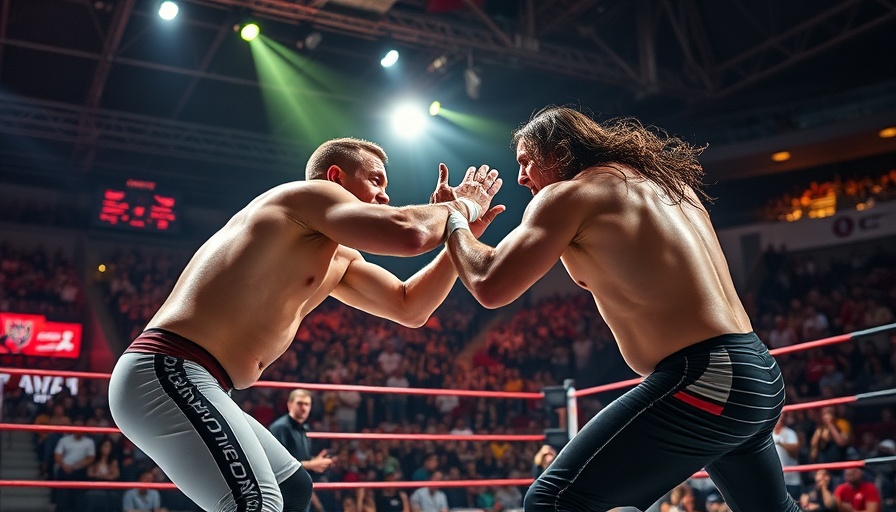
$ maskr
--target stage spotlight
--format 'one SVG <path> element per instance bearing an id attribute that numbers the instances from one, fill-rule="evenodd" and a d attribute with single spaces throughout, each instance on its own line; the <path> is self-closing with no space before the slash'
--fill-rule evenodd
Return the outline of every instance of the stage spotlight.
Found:
<path id="1" fill-rule="evenodd" d="M 174 19 L 178 15 L 179 9 L 178 5 L 175 1 L 167 0 L 161 3 L 159 7 L 158 14 L 163 20 L 169 21 Z"/>
<path id="2" fill-rule="evenodd" d="M 323 37 L 321 33 L 317 31 L 313 31 L 307 35 L 304 39 L 304 46 L 307 50 L 312 51 L 318 47 L 322 41 Z"/>
<path id="3" fill-rule="evenodd" d="M 470 67 L 464 70 L 465 91 L 468 97 L 472 99 L 479 99 L 482 81 L 481 77 L 474 68 Z"/>
<path id="4" fill-rule="evenodd" d="M 249 42 L 257 38 L 260 33 L 260 30 L 258 25 L 254 23 L 248 23 L 241 28 L 240 33 L 241 38 L 248 42 Z"/>
<path id="5" fill-rule="evenodd" d="M 448 63 L 448 59 L 446 55 L 442 55 L 436 59 L 427 66 L 427 71 L 431 73 L 437 72 L 444 72 L 446 64 Z"/>
<path id="6" fill-rule="evenodd" d="M 429 109 L 429 114 L 432 116 L 437 116 L 439 113 L 441 109 L 441 103 L 438 101 L 434 101 L 430 104 Z"/>
<path id="7" fill-rule="evenodd" d="M 391 49 L 385 55 L 380 62 L 382 67 L 387 68 L 392 66 L 398 61 L 399 57 L 399 53 L 397 50 Z"/>
<path id="8" fill-rule="evenodd" d="M 392 121 L 394 131 L 404 137 L 412 137 L 420 133 L 426 125 L 426 118 L 424 112 L 417 105 L 409 104 L 404 104 L 397 107 L 393 114 Z"/>

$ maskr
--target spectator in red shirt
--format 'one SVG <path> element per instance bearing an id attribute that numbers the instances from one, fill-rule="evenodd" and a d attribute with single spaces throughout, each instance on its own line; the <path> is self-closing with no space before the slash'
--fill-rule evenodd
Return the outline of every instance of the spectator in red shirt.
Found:
<path id="1" fill-rule="evenodd" d="M 838 509 L 838 512 L 879 512 L 881 504 L 879 492 L 873 483 L 864 480 L 862 472 L 860 468 L 850 468 L 845 470 L 844 475 L 845 482 L 836 487 L 834 494 Z"/>

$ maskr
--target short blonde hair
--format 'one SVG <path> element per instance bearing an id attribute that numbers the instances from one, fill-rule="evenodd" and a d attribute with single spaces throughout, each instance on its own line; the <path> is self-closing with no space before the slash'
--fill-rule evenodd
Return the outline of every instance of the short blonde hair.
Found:
<path id="1" fill-rule="evenodd" d="M 311 392 L 304 389 L 298 388 L 291 391 L 288 398 L 288 402 L 291 402 L 301 396 L 312 398 Z"/>
<path id="2" fill-rule="evenodd" d="M 385 164 L 388 158 L 383 148 L 372 142 L 361 139 L 351 138 L 337 138 L 323 143 L 312 153 L 306 165 L 305 175 L 306 180 L 321 179 L 326 179 L 326 174 L 331 165 L 335 165 L 348 172 L 355 172 L 364 162 L 364 151 L 371 153 Z"/>

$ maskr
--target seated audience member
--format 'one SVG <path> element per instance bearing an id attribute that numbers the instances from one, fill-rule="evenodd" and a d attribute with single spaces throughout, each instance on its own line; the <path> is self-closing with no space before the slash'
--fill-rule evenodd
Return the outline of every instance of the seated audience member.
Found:
<path id="1" fill-rule="evenodd" d="M 883 510 L 887 512 L 896 511 L 896 463 L 892 462 L 875 466 L 875 478 L 874 483 L 879 491 L 882 503 L 884 504 Z M 896 456 L 896 442 L 891 439 L 885 439 L 879 442 L 875 451 L 868 456 L 870 457 L 891 457 Z"/>
<path id="2" fill-rule="evenodd" d="M 96 458 L 87 468 L 87 477 L 89 481 L 105 482 L 118 481 L 120 477 L 120 469 L 112 440 L 106 437 L 101 439 L 96 450 Z M 120 491 L 108 489 L 88 489 L 84 495 L 84 504 L 86 512 L 105 512 L 115 510 L 120 502 Z"/>
<path id="3" fill-rule="evenodd" d="M 80 432 L 75 432 L 61 436 L 54 449 L 55 465 L 55 475 L 58 480 L 75 481 L 85 481 L 88 476 L 88 468 L 94 461 L 96 454 L 96 446 L 94 440 Z M 55 504 L 57 512 L 82 512 L 83 508 L 82 500 L 85 493 L 80 489 L 70 489 L 60 488 L 56 494 Z M 83 426 L 83 420 L 75 420 L 74 426 Z"/>
<path id="4" fill-rule="evenodd" d="M 161 506 L 161 495 L 159 491 L 155 489 L 137 488 L 126 490 L 123 497 L 122 504 L 123 512 L 168 512 Z M 151 483 L 155 480 L 152 469 L 141 472 L 139 479 L 139 483 Z"/>
<path id="5" fill-rule="evenodd" d="M 523 495 L 517 487 L 511 486 L 495 486 L 493 491 L 495 499 L 493 510 L 497 512 L 522 508 L 523 506 Z"/>
<path id="6" fill-rule="evenodd" d="M 670 494 L 670 506 L 663 511 L 665 512 L 695 512 L 695 502 L 693 490 L 687 483 L 684 483 L 674 487 Z"/>
<path id="7" fill-rule="evenodd" d="M 410 500 L 407 494 L 403 489 L 395 488 L 384 488 L 379 490 L 375 491 L 375 504 L 377 512 L 411 512 Z M 383 471 L 383 477 L 386 482 L 401 480 L 401 473 L 397 468 L 389 467 Z"/>
<path id="8" fill-rule="evenodd" d="M 814 484 L 801 495 L 800 502 L 801 508 L 805 511 L 838 512 L 838 507 L 833 492 L 831 484 L 831 475 L 828 470 L 822 469 L 816 471 L 814 477 Z"/>
<path id="9" fill-rule="evenodd" d="M 468 490 L 463 487 L 448 487 L 441 490 L 445 493 L 450 509 L 457 508 L 469 508 L 471 504 L 468 499 L 469 497 Z M 458 466 L 450 466 L 445 480 L 452 480 L 456 481 L 464 479 Z"/>
<path id="10" fill-rule="evenodd" d="M 809 461 L 815 463 L 839 462 L 846 459 L 846 450 L 851 440 L 851 426 L 847 420 L 837 418 L 834 407 L 824 407 L 821 412 L 821 418 L 811 439 Z"/>
<path id="11" fill-rule="evenodd" d="M 719 493 L 713 492 L 708 495 L 705 501 L 705 508 L 706 512 L 730 512 L 730 509 L 723 499 Z"/>
<path id="12" fill-rule="evenodd" d="M 878 490 L 873 483 L 866 481 L 860 468 L 849 468 L 844 471 L 844 483 L 837 486 L 834 492 L 834 497 L 838 507 L 839 512 L 881 512 L 881 500 Z"/>
<path id="13" fill-rule="evenodd" d="M 777 454 L 783 467 L 794 466 L 799 464 L 798 458 L 800 447 L 799 435 L 785 424 L 789 421 L 789 413 L 785 412 L 779 418 L 773 430 L 772 435 Z M 796 500 L 799 500 L 801 492 L 801 477 L 799 473 L 795 472 L 786 472 L 784 476 L 785 485 L 789 494 Z"/>
<path id="14" fill-rule="evenodd" d="M 410 498 L 411 508 L 412 512 L 448 512 L 449 509 L 446 495 L 441 489 L 434 487 L 421 487 L 413 492 Z M 435 481 L 442 480 L 442 473 L 438 470 L 434 470 L 430 476 L 430 480 Z"/>

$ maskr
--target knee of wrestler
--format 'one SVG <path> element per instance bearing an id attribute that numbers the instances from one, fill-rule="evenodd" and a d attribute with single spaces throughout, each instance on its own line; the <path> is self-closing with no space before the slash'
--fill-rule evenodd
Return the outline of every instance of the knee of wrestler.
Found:
<path id="1" fill-rule="evenodd" d="M 555 512 L 556 493 L 552 493 L 547 487 L 541 479 L 536 479 L 534 483 L 528 489 L 524 498 L 524 508 L 525 512 Z"/>
<path id="2" fill-rule="evenodd" d="M 217 512 L 237 512 L 245 510 L 250 510 L 260 512 L 282 512 L 284 500 L 279 489 L 273 485 L 261 484 L 258 489 L 261 492 L 250 496 L 246 496 L 238 501 L 233 499 L 231 495 L 219 502 L 218 506 L 210 510 Z"/>
<path id="3" fill-rule="evenodd" d="M 281 512 L 284 508 L 284 499 L 281 492 L 274 488 L 273 492 L 268 492 L 264 493 L 262 503 L 261 512 Z"/>
<path id="4" fill-rule="evenodd" d="M 284 481 L 279 484 L 281 493 L 283 497 L 283 512 L 305 512 L 310 504 L 312 494 L 313 484 L 310 476 L 304 468 L 301 467 Z"/>

